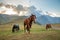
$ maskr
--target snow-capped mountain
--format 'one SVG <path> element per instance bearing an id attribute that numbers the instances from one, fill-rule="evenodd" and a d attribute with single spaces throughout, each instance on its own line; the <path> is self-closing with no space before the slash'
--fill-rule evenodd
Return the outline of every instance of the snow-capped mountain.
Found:
<path id="1" fill-rule="evenodd" d="M 55 23 L 60 23 L 60 16 L 59 18 L 56 14 L 48 12 L 47 12 L 36 10 L 37 9 L 33 6 L 31 6 L 30 8 L 29 6 L 28 13 L 28 14 L 32 14 L 36 15 L 37 19 L 36 17 L 36 22 L 40 24 L 44 24 Z"/>
<path id="2" fill-rule="evenodd" d="M 27 8 L 27 11 L 22 12 L 19 14 L 18 14 L 11 9 L 7 9 L 6 12 L 4 7 L 3 6 L 4 9 L 5 10 L 0 13 L 4 13 L 4 14 L 0 14 L 0 21 L 1 25 L 2 23 L 11 22 L 11 21 L 16 19 L 17 18 L 18 20 L 18 16 L 30 16 L 32 14 L 36 15 L 36 23 L 42 24 L 53 23 L 60 23 L 60 18 L 57 14 L 49 12 L 46 12 L 41 10 L 37 10 L 34 6 L 31 6 Z M 13 16 L 9 15 L 10 16 L 6 15 L 5 14 L 14 14 L 15 15 L 16 13 L 16 16 L 15 16 L 11 15 Z M 8 20 L 7 21 L 7 19 L 8 19 Z M 9 22 L 9 20 L 10 20 L 10 21 Z"/>
<path id="3" fill-rule="evenodd" d="M 60 17 L 58 14 L 52 12 L 48 12 L 44 11 L 46 12 L 43 11 L 43 15 L 48 15 L 52 17 Z"/>

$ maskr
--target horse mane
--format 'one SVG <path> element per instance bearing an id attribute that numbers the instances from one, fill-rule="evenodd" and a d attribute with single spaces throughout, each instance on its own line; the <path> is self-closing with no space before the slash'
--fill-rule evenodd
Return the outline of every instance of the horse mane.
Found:
<path id="1" fill-rule="evenodd" d="M 36 15 L 34 15 L 33 14 L 28 18 L 31 22 L 32 21 L 32 17 Z"/>

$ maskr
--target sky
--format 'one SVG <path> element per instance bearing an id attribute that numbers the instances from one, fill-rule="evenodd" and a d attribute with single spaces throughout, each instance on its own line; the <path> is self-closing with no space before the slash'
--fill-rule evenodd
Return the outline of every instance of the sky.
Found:
<path id="1" fill-rule="evenodd" d="M 5 4 L 9 3 L 7 4 L 19 5 L 20 4 L 24 6 L 33 6 L 31 5 L 35 6 L 38 10 L 41 10 L 51 12 L 58 14 L 60 14 L 60 0 L 0 0 L 0 2 L 7 3 Z"/>

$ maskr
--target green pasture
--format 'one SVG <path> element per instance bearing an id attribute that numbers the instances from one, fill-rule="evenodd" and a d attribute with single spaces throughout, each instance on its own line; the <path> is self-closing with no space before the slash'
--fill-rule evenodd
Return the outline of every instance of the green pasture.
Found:
<path id="1" fill-rule="evenodd" d="M 56 30 L 51 28 L 52 29 L 46 30 L 44 25 L 40 25 L 36 24 L 33 23 L 31 30 L 31 34 L 25 33 L 24 32 L 23 20 L 17 20 L 19 21 L 14 21 L 9 23 L 0 25 L 0 40 L 60 40 L 60 30 Z M 19 24 L 20 28 L 20 30 L 18 32 L 12 33 L 12 30 L 11 32 L 13 24 L 16 24 L 14 23 Z"/>

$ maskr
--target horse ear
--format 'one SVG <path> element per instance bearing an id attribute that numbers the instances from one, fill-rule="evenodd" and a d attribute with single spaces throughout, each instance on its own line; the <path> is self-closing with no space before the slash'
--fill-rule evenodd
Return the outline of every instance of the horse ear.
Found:
<path id="1" fill-rule="evenodd" d="M 32 13 L 31 15 L 33 15 Z"/>
<path id="2" fill-rule="evenodd" d="M 31 14 L 31 16 L 34 16 L 34 14 Z"/>

